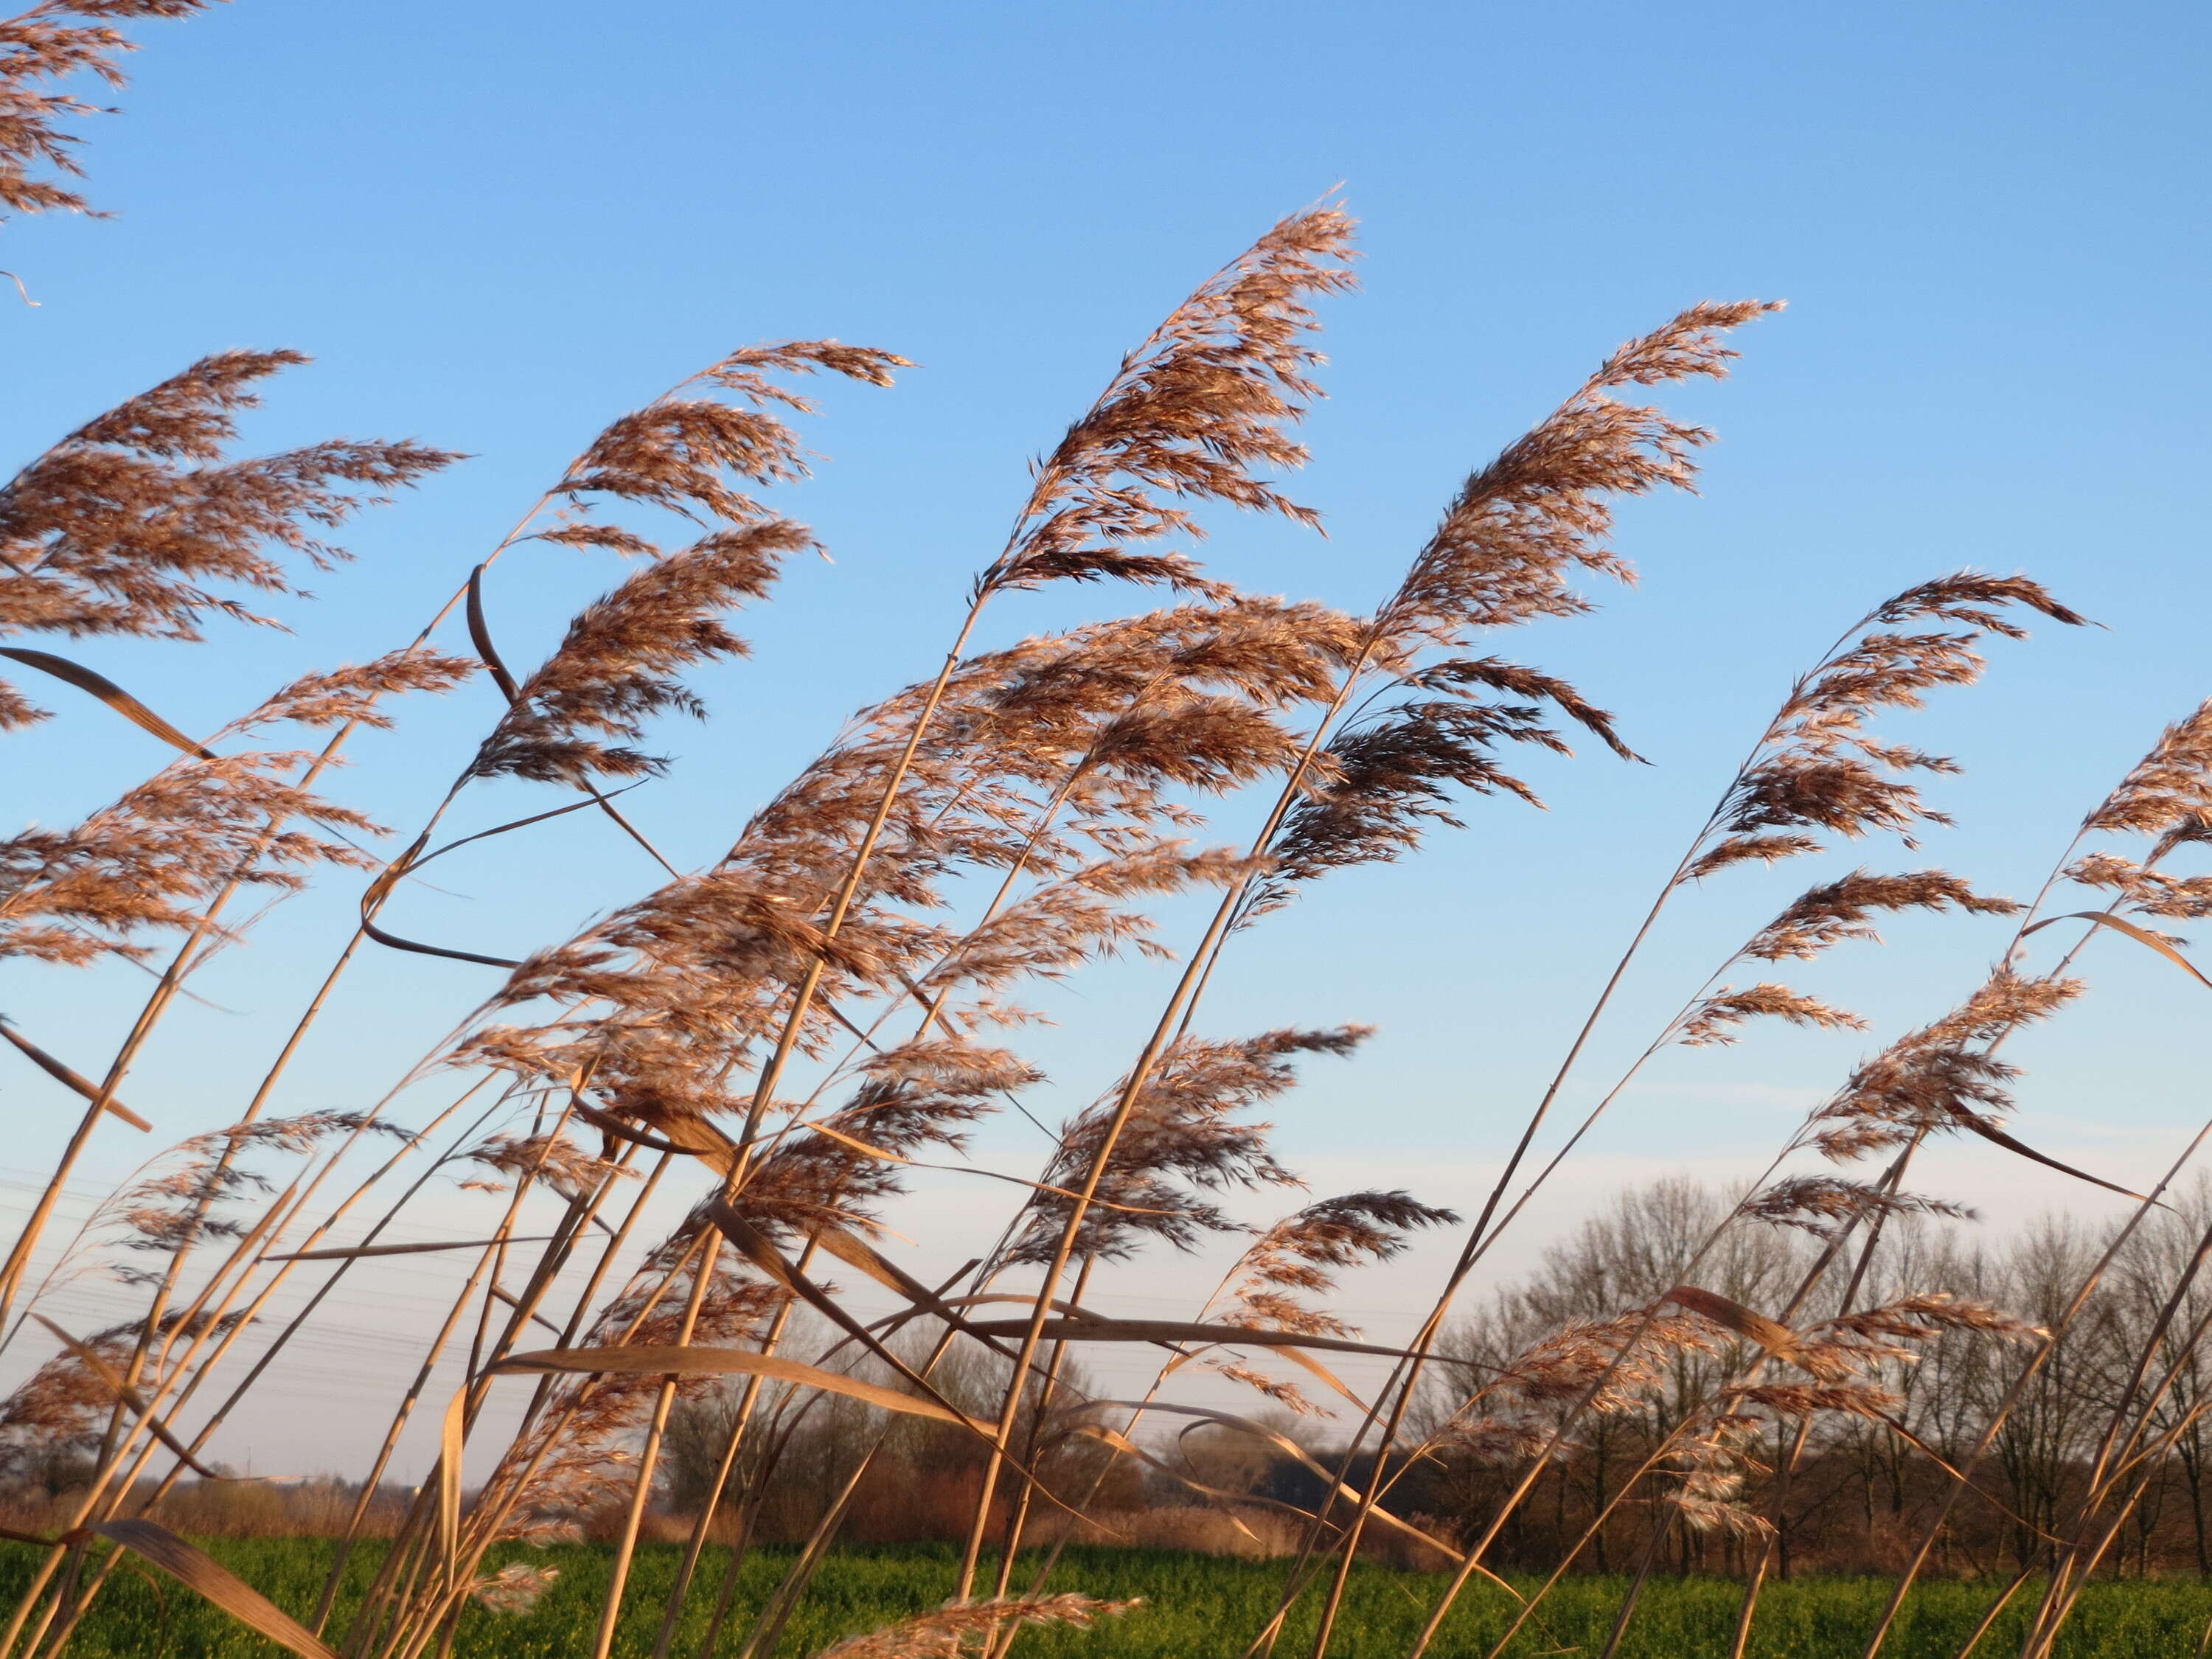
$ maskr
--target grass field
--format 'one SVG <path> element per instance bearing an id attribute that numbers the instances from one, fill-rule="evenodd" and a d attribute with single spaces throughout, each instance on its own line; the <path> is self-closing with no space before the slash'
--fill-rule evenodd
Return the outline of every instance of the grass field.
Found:
<path id="1" fill-rule="evenodd" d="M 1052 1586 L 1114 1598 L 1142 1597 L 1146 1605 L 1092 1632 L 1033 1631 L 1021 1646 L 1033 1659 L 1233 1659 L 1272 1603 L 1282 1577 L 1280 1565 L 1152 1551 L 1070 1551 Z M 952 1577 L 950 1552 L 921 1546 L 854 1551 L 833 1559 L 783 1640 L 784 1655 L 808 1656 L 842 1636 L 877 1626 L 940 1601 Z M 277 1650 L 169 1582 L 160 1598 L 145 1581 L 126 1577 L 115 1582 L 70 1651 L 87 1659 L 257 1658 Z M 2189 1659 L 2212 1615 L 2212 1587 L 2180 1581 L 2094 1586 L 2058 1644 L 2063 1659 Z M 587 1650 L 604 1580 L 605 1553 L 591 1546 L 526 1553 L 562 1568 L 556 1589 L 529 1613 L 499 1617 L 472 1607 L 454 1650 L 458 1659 L 562 1659 Z M 1873 1580 L 1823 1579 L 1772 1585 L 1751 1651 L 1760 1659 L 1855 1659 L 1888 1587 Z M 1693 1659 L 1725 1653 L 1738 1590 L 1727 1581 L 1656 1581 L 1622 1651 L 1638 1659 Z M 1425 1575 L 1362 1568 L 1333 1651 L 1347 1659 L 1385 1659 L 1403 1653 L 1425 1611 L 1431 1581 Z M 208 1547 L 250 1582 L 297 1613 L 312 1607 L 331 1547 L 325 1540 L 215 1540 Z M 1547 1603 L 1542 1629 L 1528 1632 L 1510 1651 L 1517 1659 L 1601 1649 L 1619 1601 L 1616 1580 L 1571 1581 Z M 1947 1659 L 1984 1613 L 1990 1590 L 1940 1582 L 1919 1588 L 1888 1650 L 1899 1659 Z M 616 1654 L 640 1659 L 650 1652 L 677 1549 L 661 1546 L 641 1551 Z M 1502 1593 L 1468 1595 L 1436 1651 L 1440 1659 L 1485 1655 L 1504 1620 Z M 773 1584 L 787 1558 L 771 1551 L 750 1560 L 739 1594 L 739 1614 Z M 1993 1657 L 2017 1646 L 2017 1620 L 2008 1614 L 1977 1651 Z M 10 1595 L 27 1570 L 29 1551 L 6 1546 L 0 1577 Z M 672 1651 L 688 1659 L 705 1624 L 700 1608 Z M 1281 1654 L 1303 1653 L 1295 1627 Z M 354 1579 L 364 1582 L 373 1560 L 363 1558 Z"/>

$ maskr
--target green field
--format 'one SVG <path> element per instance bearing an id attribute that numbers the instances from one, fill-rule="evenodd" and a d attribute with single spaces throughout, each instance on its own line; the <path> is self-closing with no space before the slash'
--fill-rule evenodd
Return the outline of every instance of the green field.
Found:
<path id="1" fill-rule="evenodd" d="M 1100 1549 L 1069 1552 L 1052 1586 L 1117 1599 L 1141 1596 L 1146 1605 L 1090 1632 L 1036 1630 L 1019 1650 L 1036 1659 L 1234 1659 L 1271 1607 L 1282 1577 L 1281 1565 L 1167 1553 Z M 950 1586 L 953 1562 L 947 1550 L 920 1547 L 855 1550 L 832 1562 L 786 1636 L 781 1652 L 801 1659 L 837 1638 L 939 1603 Z M 161 1597 L 139 1578 L 119 1575 L 70 1651 L 90 1659 L 267 1656 L 278 1651 L 170 1582 Z M 2180 1582 L 2094 1586 L 2058 1650 L 2067 1659 L 2189 1659 L 2212 1615 L 2212 1587 Z M 501 1617 L 471 1608 L 454 1650 L 458 1659 L 568 1659 L 588 1650 L 607 1556 L 587 1546 L 509 1554 L 560 1566 L 556 1588 L 529 1614 Z M 1767 1595 L 1753 1653 L 1763 1659 L 1855 1659 L 1888 1588 L 1876 1580 L 1826 1579 L 1774 1584 Z M 1739 1592 L 1728 1581 L 1668 1581 L 1654 1583 L 1623 1652 L 1644 1659 L 1692 1659 L 1725 1653 Z M 1405 1651 L 1436 1581 L 1425 1575 L 1362 1567 L 1333 1651 L 1346 1659 L 1389 1659 Z M 331 1547 L 323 1540 L 218 1540 L 207 1546 L 249 1582 L 296 1613 L 312 1607 Z M 1571 1580 L 1547 1603 L 1543 1622 L 1510 1650 L 1516 1659 L 1601 1649 L 1620 1589 L 1614 1580 Z M 1947 1659 L 1981 1616 L 1991 1592 L 1978 1586 L 1936 1583 L 1918 1590 L 1887 1651 L 1900 1659 Z M 679 1552 L 666 1546 L 642 1552 L 617 1653 L 645 1659 L 657 1631 L 661 1596 Z M 1439 1659 L 1484 1655 L 1504 1621 L 1504 1595 L 1495 1589 L 1470 1593 L 1436 1650 Z M 765 1551 L 749 1561 L 738 1597 L 742 1612 L 771 1586 L 787 1557 Z M 28 1570 L 31 1551 L 9 1545 L 0 1554 L 0 1581 L 11 1596 Z M 2017 1619 L 2008 1616 L 1977 1650 L 1993 1658 L 2017 1647 Z M 701 1611 L 672 1652 L 691 1659 L 705 1622 Z M 1296 1626 L 1281 1655 L 1303 1655 Z"/>

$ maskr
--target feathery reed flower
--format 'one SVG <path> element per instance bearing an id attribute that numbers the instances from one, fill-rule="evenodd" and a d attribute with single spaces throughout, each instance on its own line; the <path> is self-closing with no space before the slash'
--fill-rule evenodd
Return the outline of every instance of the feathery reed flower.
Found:
<path id="1" fill-rule="evenodd" d="M 1191 1249 L 1206 1232 L 1233 1230 L 1235 1224 L 1200 1193 L 1226 1188 L 1304 1184 L 1266 1148 L 1269 1125 L 1241 1120 L 1235 1114 L 1285 1092 L 1297 1081 L 1293 1057 L 1302 1054 L 1349 1054 L 1372 1028 L 1349 1026 L 1325 1030 L 1281 1030 L 1244 1040 L 1212 1041 L 1185 1036 L 1170 1045 L 1143 1086 L 1110 1154 L 1092 1206 L 1085 1211 L 1078 1247 L 1087 1258 L 1123 1260 L 1152 1237 Z M 1118 1089 L 1068 1124 L 1044 1180 L 1062 1190 L 1076 1185 L 1091 1167 L 1116 1115 Z M 1050 1261 L 1073 1206 L 1061 1192 L 1040 1191 L 1030 1200 L 1028 1218 L 1004 1258 L 1009 1265 Z"/>
<path id="2" fill-rule="evenodd" d="M 747 647 L 720 620 L 720 613 L 742 599 L 764 598 L 784 555 L 812 544 L 801 527 L 779 520 L 712 533 L 682 550 L 650 562 L 575 617 L 558 648 L 514 691 L 512 705 L 482 744 L 469 769 L 472 777 L 513 775 L 586 787 L 595 777 L 633 777 L 659 772 L 665 763 L 627 747 L 609 746 L 592 734 L 636 740 L 647 717 L 668 709 L 703 716 L 702 703 L 673 675 L 706 662 L 745 653 Z"/>
<path id="3" fill-rule="evenodd" d="M 1318 526 L 1318 517 L 1253 474 L 1254 466 L 1297 467 L 1307 452 L 1284 432 L 1320 392 L 1309 374 L 1322 359 L 1304 340 L 1316 324 L 1306 298 L 1348 290 L 1353 221 L 1339 209 L 1323 206 L 1287 217 L 1184 301 L 1121 366 L 1106 391 L 1036 468 L 1036 483 L 1005 550 L 977 579 L 977 596 L 1062 580 L 1122 580 L 1222 596 L 1186 554 L 1133 551 L 1129 544 L 1204 532 L 1194 516 L 1172 501 L 1215 501 Z"/>
<path id="4" fill-rule="evenodd" d="M 136 47 L 112 23 L 122 20 L 185 18 L 205 9 L 211 0 L 40 0 L 40 3 L 0 23 L 0 202 L 21 213 L 63 210 L 100 216 L 77 191 L 52 177 L 34 177 L 33 169 L 46 168 L 67 179 L 83 175 L 74 153 L 80 140 L 58 125 L 71 117 L 113 112 L 73 95 L 49 89 L 50 84 L 87 74 L 114 88 L 125 83 L 118 56 Z"/>
<path id="5" fill-rule="evenodd" d="M 265 623 L 222 586 L 280 594 L 299 592 L 282 555 L 321 568 L 346 556 L 319 533 L 460 457 L 410 442 L 331 441 L 264 457 L 227 460 L 239 412 L 258 405 L 255 382 L 307 358 L 294 351 L 216 353 L 75 430 L 0 485 L 0 633 L 40 632 L 76 638 L 111 635 L 197 641 L 208 616 Z M 19 726 L 46 716 L 11 689 L 0 694 L 0 725 Z"/>
<path id="6" fill-rule="evenodd" d="M 1907 1035 L 1856 1068 L 1835 1097 L 1815 1114 L 1815 1121 L 1827 1125 L 1815 1133 L 1813 1142 L 1829 1158 L 1841 1161 L 1902 1146 L 1919 1133 L 1962 1128 L 1985 1133 L 2011 1103 L 2007 1085 L 2020 1073 L 1990 1050 L 1992 1039 L 2048 1018 L 2082 991 L 2079 980 L 2025 978 L 2001 966 L 1959 1008 Z"/>

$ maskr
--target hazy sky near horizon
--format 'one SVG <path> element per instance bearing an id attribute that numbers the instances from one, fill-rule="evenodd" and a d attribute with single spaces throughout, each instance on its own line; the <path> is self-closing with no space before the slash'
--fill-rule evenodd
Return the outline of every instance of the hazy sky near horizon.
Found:
<path id="1" fill-rule="evenodd" d="M 573 3 L 240 0 L 199 20 L 143 27 L 121 116 L 85 124 L 90 196 L 118 218 L 11 223 L 5 259 L 40 304 L 7 311 L 0 438 L 15 458 L 211 349 L 295 345 L 317 360 L 276 381 L 249 435 L 267 447 L 339 434 L 413 435 L 475 458 L 349 531 L 360 557 L 281 614 L 293 629 L 187 649 L 98 640 L 64 648 L 202 731 L 304 669 L 377 653 L 408 636 L 604 422 L 743 341 L 828 334 L 915 359 L 895 391 L 830 389 L 806 431 L 818 476 L 775 497 L 830 547 L 741 621 L 755 658 L 707 677 L 714 721 L 660 734 L 677 769 L 633 805 L 679 862 L 701 862 L 862 702 L 933 668 L 1042 451 L 1164 312 L 1270 222 L 1339 183 L 1363 226 L 1362 292 L 1326 303 L 1327 390 L 1293 492 L 1326 514 L 1328 536 L 1216 516 L 1208 562 L 1241 585 L 1364 610 L 1386 592 L 1461 477 L 1555 404 L 1610 347 L 1700 297 L 1785 297 L 1790 310 L 1745 330 L 1735 380 L 1665 392 L 1668 407 L 1717 428 L 1699 495 L 1630 504 L 1617 543 L 1642 574 L 1595 615 L 1498 641 L 1615 710 L 1649 768 L 1592 756 L 1530 767 L 1550 811 L 1480 801 L 1416 861 L 1351 872 L 1254 934 L 1206 1006 L 1213 1030 L 1363 1020 L 1381 1029 L 1358 1059 L 1320 1063 L 1279 1112 L 1284 1154 L 1323 1191 L 1379 1182 L 1469 1208 L 1650 896 L 1795 671 L 1887 592 L 1962 565 L 2033 574 L 2106 626 L 1996 646 L 1988 683 L 1890 727 L 1967 766 L 1934 788 L 1956 830 L 1711 884 L 1671 918 L 1593 1054 L 1592 1081 L 1632 1053 L 1712 963 L 1816 874 L 1940 863 L 1996 891 L 2033 892 L 2086 811 L 2167 722 L 2212 693 L 2204 532 L 2208 14 L 2181 3 L 1513 7 L 1436 3 L 666 4 L 630 14 Z M 2022 1137 L 2124 1181 L 2146 1180 L 2203 1116 L 2200 989 L 2111 948 L 2090 958 L 2100 992 L 2061 1027 L 2023 1042 Z M 1752 1172 L 1867 1043 L 1790 1032 L 1666 1058 L 1607 1121 L 1546 1225 L 1624 1182 L 1679 1169 L 1723 1180 Z M 286 907 L 209 974 L 125 1095 L 173 1136 L 221 1122 L 352 902 L 344 888 Z M 407 896 L 403 932 L 516 956 L 652 884 L 643 858 L 574 817 Z M 289 1106 L 362 1105 L 489 988 L 480 969 L 369 957 L 296 1073 Z M 1999 924 L 1913 920 L 1797 977 L 1896 1032 L 1948 1007 L 2002 944 Z M 0 751 L 6 818 L 66 821 L 162 761 L 159 746 L 90 704 L 40 692 L 59 717 Z M 1158 1002 L 1155 976 L 1130 967 L 1079 981 L 1036 1042 L 1061 1110 L 1111 1082 Z M 481 686 L 360 747 L 347 792 L 403 825 L 438 794 L 489 715 Z M 0 1009 L 67 1057 L 112 1043 L 142 981 L 0 968 Z M 500 566 L 489 599 L 508 659 L 532 662 L 611 571 L 543 548 Z M 44 1079 L 0 1054 L 1 1178 L 33 1182 L 51 1164 L 70 1115 Z M 1928 1183 L 2010 1219 L 2081 1191 L 1984 1152 L 1931 1160 Z M 994 641 L 1136 602 L 1090 588 L 1000 606 Z M 86 1166 L 86 1198 L 147 1152 L 114 1131 Z M 1376 1329 L 1423 1298 L 1408 1275 L 1372 1295 Z M 984 1152 L 1020 1170 L 1038 1150 L 1009 1127 Z M 272 1419 L 263 1466 L 316 1443 Z M 487 791 L 482 823 L 525 799 Z"/>

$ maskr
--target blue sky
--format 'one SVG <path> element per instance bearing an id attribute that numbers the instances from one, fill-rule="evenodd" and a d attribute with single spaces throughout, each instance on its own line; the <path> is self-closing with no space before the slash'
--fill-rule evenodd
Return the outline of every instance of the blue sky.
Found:
<path id="1" fill-rule="evenodd" d="M 0 438 L 15 457 L 209 349 L 295 345 L 319 360 L 280 380 L 251 435 L 269 447 L 342 433 L 416 435 L 477 459 L 368 520 L 289 637 L 229 635 L 197 652 L 96 641 L 77 653 L 191 727 L 210 728 L 301 668 L 374 653 L 410 633 L 600 423 L 741 341 L 820 334 L 895 349 L 921 364 L 894 392 L 833 391 L 806 438 L 825 459 L 780 506 L 817 528 L 836 562 L 801 567 L 744 625 L 757 658 L 709 678 L 716 721 L 667 734 L 679 770 L 636 801 L 657 836 L 699 860 L 862 701 L 930 667 L 1023 488 L 1023 469 L 1181 294 L 1273 219 L 1340 181 L 1364 227 L 1363 292 L 1328 304 L 1328 391 L 1296 492 L 1328 514 L 1326 542 L 1279 524 L 1222 523 L 1208 557 L 1242 584 L 1364 609 L 1385 592 L 1459 477 L 1557 401 L 1609 347 L 1699 297 L 1786 297 L 1790 312 L 1747 330 L 1736 380 L 1668 394 L 1670 406 L 1718 428 L 1700 496 L 1632 504 L 1618 541 L 1644 577 L 1593 617 L 1501 641 L 1620 714 L 1649 769 L 1593 757 L 1535 769 L 1549 813 L 1486 802 L 1416 863 L 1355 872 L 1267 926 L 1208 1004 L 1217 1030 L 1359 1018 L 1384 1027 L 1364 1057 L 1322 1067 L 1282 1115 L 1285 1149 L 1326 1188 L 1377 1177 L 1466 1204 L 1627 929 L 1792 672 L 1857 612 L 1903 585 L 1963 565 L 2033 574 L 2109 627 L 1997 647 L 1990 682 L 1910 724 L 1971 770 L 1939 791 L 1960 823 L 1924 853 L 2000 891 L 2033 887 L 2083 811 L 2166 722 L 2212 691 L 2203 520 L 2207 14 L 2185 5 L 1877 4 L 1844 8 L 1124 3 L 606 7 L 241 0 L 203 20 L 144 27 L 124 114 L 90 129 L 91 194 L 118 218 L 12 224 L 6 258 L 41 303 L 0 316 L 9 377 Z M 2111 994 L 2033 1042 L 2023 1136 L 2139 1175 L 2203 1112 L 2189 987 L 2107 951 L 2096 963 Z M 1771 1146 L 1863 1045 L 1798 1034 L 1668 1061 L 1624 1107 L 1578 1191 L 1677 1166 L 1726 1173 Z M 293 906 L 203 987 L 212 1001 L 163 1036 L 140 1091 L 179 1132 L 216 1121 L 264 1022 L 291 1005 L 343 895 Z M 649 884 L 650 867 L 574 819 L 410 901 L 417 932 L 518 952 Z M 296 1104 L 353 1103 L 485 988 L 473 969 L 382 958 L 352 981 L 349 1018 L 302 1065 Z M 1970 988 L 2002 936 L 1991 926 L 1931 921 L 1805 976 L 1895 1031 Z M 161 759 L 90 707 L 71 707 L 0 760 L 9 817 L 63 819 Z M 1603 1056 L 1631 1048 L 1711 962 L 1811 877 L 1811 866 L 1714 885 L 1663 933 Z M 362 750 L 348 791 L 404 823 L 459 763 L 489 706 L 474 691 Z M 1109 1081 L 1147 1017 L 1154 981 L 1132 970 L 1087 983 L 1039 1046 L 1073 1096 Z M 501 567 L 492 610 L 509 658 L 529 661 L 610 572 L 544 551 Z M 131 986 L 6 975 L 0 1006 L 70 1053 L 97 1052 Z M 1996 1212 L 2071 1198 L 2066 1189 L 1972 1159 L 1942 1177 Z M 1001 607 L 994 638 L 1066 623 L 1115 599 L 1092 590 Z M 58 1134 L 39 1114 L 8 1145 L 9 1176 L 42 1167 Z M 1820 867 L 1899 866 L 1898 848 L 1872 846 Z M 96 1176 L 141 1152 L 115 1142 L 96 1154 Z"/>

